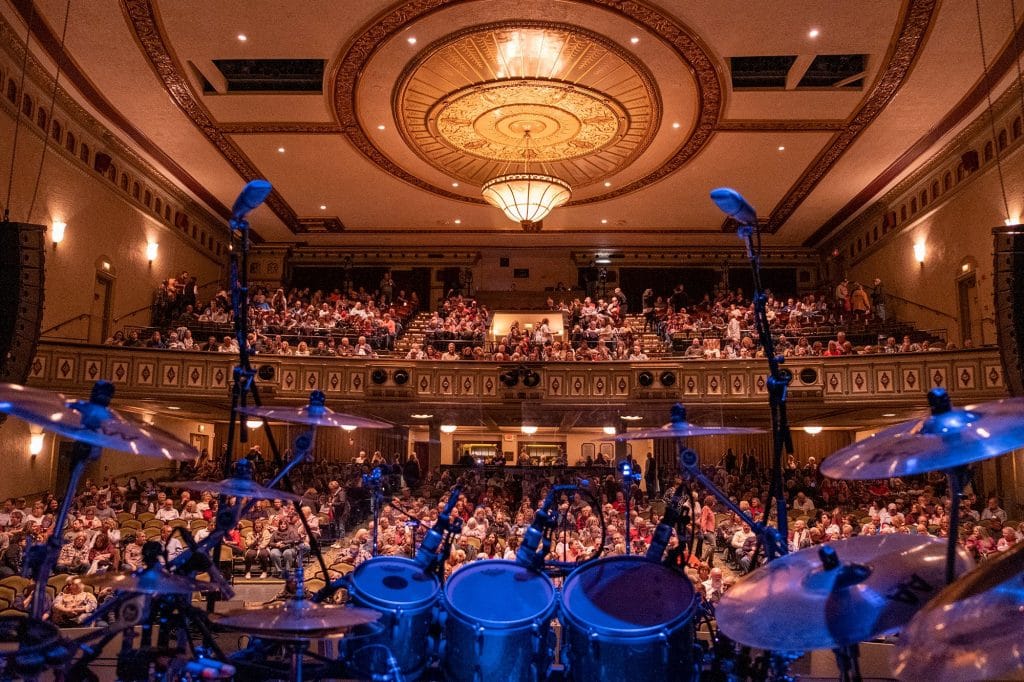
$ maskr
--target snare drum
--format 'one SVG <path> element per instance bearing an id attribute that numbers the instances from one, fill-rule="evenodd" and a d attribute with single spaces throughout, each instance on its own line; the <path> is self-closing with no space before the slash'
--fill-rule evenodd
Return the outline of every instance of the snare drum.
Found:
<path id="1" fill-rule="evenodd" d="M 387 673 L 387 668 L 380 669 L 382 661 L 387 661 L 379 644 L 389 648 L 402 672 L 409 679 L 419 678 L 428 663 L 429 646 L 428 635 L 433 619 L 433 609 L 439 597 L 440 587 L 438 580 L 432 575 L 424 573 L 422 566 L 408 558 L 379 556 L 360 564 L 349 576 L 349 597 L 356 605 L 377 610 L 384 614 L 373 627 L 381 630 L 355 631 L 352 637 L 342 640 L 341 647 L 343 658 L 359 677 L 369 679 L 374 674 Z"/>
<path id="2" fill-rule="evenodd" d="M 511 561 L 499 560 L 485 560 L 465 565 L 453 573 L 444 588 L 445 624 L 442 663 L 447 680 L 462 682 L 496 681 L 509 682 L 535 682 L 545 676 L 551 659 L 550 622 L 557 606 L 556 591 L 549 577 Z"/>
<path id="3" fill-rule="evenodd" d="M 692 621 L 696 606 L 695 592 L 689 580 L 658 563 L 652 562 L 641 556 L 614 556 L 582 565 L 567 577 L 562 587 L 560 618 L 563 629 L 564 657 L 570 678 L 580 682 L 626 681 L 637 682 L 696 679 Z"/>

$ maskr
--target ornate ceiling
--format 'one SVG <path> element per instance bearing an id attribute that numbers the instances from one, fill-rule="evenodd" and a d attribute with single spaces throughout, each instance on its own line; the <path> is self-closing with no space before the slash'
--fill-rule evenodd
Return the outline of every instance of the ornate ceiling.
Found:
<path id="1" fill-rule="evenodd" d="M 531 246 L 676 246 L 733 242 L 706 193 L 716 185 L 734 185 L 757 207 L 775 244 L 800 245 L 839 215 L 853 216 L 874 197 L 897 182 L 977 115 L 985 97 L 974 3 L 927 0 L 866 0 L 856 3 L 796 0 L 781 3 L 589 0 L 307 0 L 300 4 L 250 0 L 122 0 L 118 3 L 72 3 L 62 81 L 89 110 L 215 213 L 224 215 L 245 180 L 264 176 L 276 186 L 267 207 L 253 214 L 253 225 L 266 240 L 347 245 L 434 245 L 442 233 L 466 245 L 510 245 L 510 234 Z M 527 235 L 480 198 L 480 186 L 493 176 L 526 163 L 571 183 L 573 199 L 546 218 L 541 233 Z M 323 60 L 324 76 L 320 93 L 228 91 L 219 60 Z M 63 0 L 0 0 L 0 16 L 21 36 L 32 16 L 31 51 L 46 66 L 59 54 Z M 1016 49 L 1008 2 L 982 3 L 981 27 L 997 92 L 1014 78 L 1013 59 L 999 59 Z M 792 56 L 785 88 L 733 89 L 730 58 Z M 835 87 L 802 88 L 798 82 L 818 55 L 865 55 L 865 72 Z"/>

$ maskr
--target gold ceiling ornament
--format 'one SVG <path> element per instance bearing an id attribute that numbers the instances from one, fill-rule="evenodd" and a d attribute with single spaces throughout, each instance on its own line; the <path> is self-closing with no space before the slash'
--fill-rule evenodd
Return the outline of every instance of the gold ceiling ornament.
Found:
<path id="1" fill-rule="evenodd" d="M 529 128 L 534 159 L 546 163 L 552 176 L 570 180 L 575 188 L 593 186 L 633 163 L 650 145 L 661 119 L 661 99 L 648 69 L 631 54 L 607 38 L 578 27 L 546 22 L 521 21 L 471 27 L 424 49 L 405 70 L 394 91 L 392 101 L 400 132 L 407 144 L 423 161 L 466 185 L 484 185 L 522 150 L 523 131 Z"/>
<path id="2" fill-rule="evenodd" d="M 542 173 L 530 173 L 529 162 L 536 152 L 530 148 L 531 134 L 530 127 L 523 129 L 523 171 L 516 173 L 504 173 L 484 183 L 481 189 L 482 196 L 489 203 L 502 210 L 509 219 L 520 223 L 524 230 L 530 232 L 539 232 L 541 222 L 551 211 L 567 202 L 571 196 L 571 188 L 569 184 L 554 176 Z"/>

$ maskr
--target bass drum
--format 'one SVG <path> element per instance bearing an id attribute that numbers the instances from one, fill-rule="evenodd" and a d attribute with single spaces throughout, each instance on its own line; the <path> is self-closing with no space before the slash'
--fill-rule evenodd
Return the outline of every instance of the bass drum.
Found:
<path id="1" fill-rule="evenodd" d="M 564 656 L 570 679 L 580 682 L 663 682 L 667 680 L 697 680 L 692 620 L 696 609 L 695 591 L 690 581 L 668 568 L 639 556 L 614 556 L 582 565 L 567 577 L 562 588 L 560 615 L 563 631 Z"/>
<path id="2" fill-rule="evenodd" d="M 535 682 L 546 676 L 551 659 L 550 623 L 557 606 L 556 591 L 550 578 L 511 561 L 501 560 L 485 560 L 466 565 L 454 572 L 445 585 L 444 594 L 445 617 L 442 662 L 446 680 L 460 682 Z"/>
<path id="3" fill-rule="evenodd" d="M 439 598 L 440 586 L 436 577 L 423 571 L 422 566 L 410 559 L 399 557 L 375 557 L 359 565 L 348 577 L 350 601 L 359 606 L 374 609 L 383 613 L 379 621 L 373 625 L 357 629 L 340 642 L 342 659 L 360 679 L 369 679 L 388 672 L 386 647 L 391 653 L 405 677 L 413 681 L 421 676 L 429 661 L 429 630 L 433 621 L 433 609 Z"/>

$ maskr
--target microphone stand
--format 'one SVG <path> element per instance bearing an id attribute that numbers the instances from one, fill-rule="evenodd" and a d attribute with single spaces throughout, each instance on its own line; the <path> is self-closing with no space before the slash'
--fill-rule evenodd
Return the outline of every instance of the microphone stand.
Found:
<path id="1" fill-rule="evenodd" d="M 792 373 L 781 366 L 785 358 L 776 355 L 767 312 L 767 295 L 762 288 L 761 265 L 761 236 L 755 219 L 739 226 L 738 234 L 744 240 L 753 275 L 753 299 L 755 324 L 769 367 L 767 380 L 773 440 L 773 456 L 768 502 L 765 506 L 761 524 L 768 524 L 773 499 L 776 505 L 778 534 L 785 539 L 788 531 L 787 508 L 783 478 L 783 454 L 793 454 L 793 447 L 787 412 L 788 387 L 792 379 Z M 786 543 L 772 543 L 764 545 L 767 562 L 787 553 Z"/>

